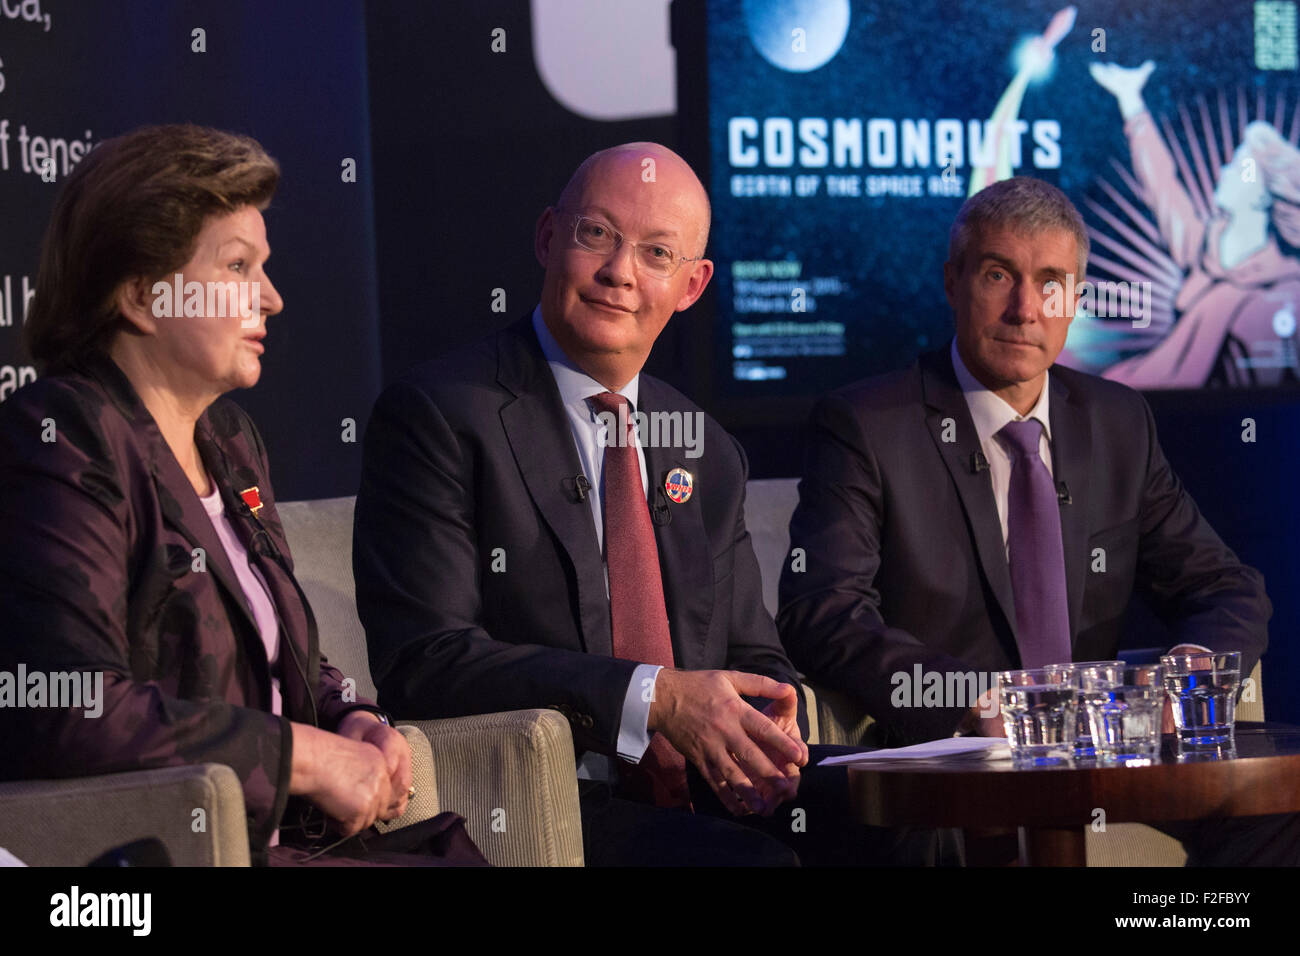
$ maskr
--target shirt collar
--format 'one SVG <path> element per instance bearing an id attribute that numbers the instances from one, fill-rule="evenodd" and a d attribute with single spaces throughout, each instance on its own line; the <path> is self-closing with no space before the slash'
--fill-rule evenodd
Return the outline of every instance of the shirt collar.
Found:
<path id="1" fill-rule="evenodd" d="M 1009 422 L 1036 419 L 1042 424 L 1046 437 L 1051 441 L 1051 430 L 1049 409 L 1050 371 L 1045 376 L 1041 393 L 1034 407 L 1023 417 L 1003 399 L 978 382 L 964 364 L 958 352 L 954 336 L 950 350 L 954 372 L 965 398 L 975 426 L 980 443 L 984 445 Z"/>
<path id="2" fill-rule="evenodd" d="M 593 396 L 611 390 L 588 375 L 571 360 L 555 339 L 542 317 L 540 303 L 533 312 L 532 320 L 543 354 L 553 373 L 564 406 L 575 405 L 588 410 L 587 400 Z M 639 393 L 639 373 L 616 392 L 628 399 L 632 410 L 636 410 Z"/>

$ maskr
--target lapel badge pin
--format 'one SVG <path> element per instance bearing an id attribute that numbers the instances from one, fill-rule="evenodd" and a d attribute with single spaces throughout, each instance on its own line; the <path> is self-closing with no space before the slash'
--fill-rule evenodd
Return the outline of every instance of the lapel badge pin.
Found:
<path id="1" fill-rule="evenodd" d="M 665 491 L 672 502 L 679 504 L 684 504 L 690 499 L 694 489 L 694 480 L 691 473 L 679 467 L 671 470 L 668 474 L 665 481 Z"/>
<path id="2" fill-rule="evenodd" d="M 253 514 L 257 515 L 258 511 L 263 507 L 258 486 L 253 486 L 239 492 L 239 496 L 248 506 Z"/>

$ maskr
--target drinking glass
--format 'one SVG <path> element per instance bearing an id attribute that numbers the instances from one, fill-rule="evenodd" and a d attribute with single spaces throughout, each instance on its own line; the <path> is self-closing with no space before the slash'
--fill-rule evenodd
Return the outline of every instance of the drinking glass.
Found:
<path id="1" fill-rule="evenodd" d="M 1036 668 L 999 672 L 999 686 L 1000 708 L 1013 759 L 1017 767 L 1061 766 L 1071 764 L 1077 728 L 1077 690 L 1069 674 L 1060 668 Z"/>
<path id="2" fill-rule="evenodd" d="M 1069 681 L 1078 689 L 1080 694 L 1077 704 L 1077 726 L 1074 756 L 1077 760 L 1087 761 L 1095 758 L 1096 754 L 1087 711 L 1083 701 L 1080 680 L 1081 673 L 1084 668 L 1102 666 L 1123 666 L 1123 662 L 1118 660 L 1108 660 L 1106 661 L 1072 662 L 1049 665 L 1049 669 L 1061 669 L 1067 673 Z"/>
<path id="3" fill-rule="evenodd" d="M 1240 652 L 1208 653 L 1165 655 L 1161 660 L 1165 686 L 1171 705 L 1181 751 L 1209 750 L 1218 751 L 1230 750 L 1234 746 L 1235 706 L 1240 686 Z"/>
<path id="4" fill-rule="evenodd" d="M 1159 755 L 1163 709 L 1166 697 L 1162 669 L 1159 665 L 1128 666 L 1121 663 L 1083 667 L 1078 672 L 1082 696 L 1098 761 L 1102 763 L 1132 765 L 1150 765 Z"/>

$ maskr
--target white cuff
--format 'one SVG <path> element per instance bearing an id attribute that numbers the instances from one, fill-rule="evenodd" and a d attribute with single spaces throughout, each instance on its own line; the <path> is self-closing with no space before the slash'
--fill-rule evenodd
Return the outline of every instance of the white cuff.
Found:
<path id="1" fill-rule="evenodd" d="M 649 712 L 654 695 L 658 672 L 662 669 L 659 665 L 640 664 L 634 671 L 624 701 L 617 743 L 617 753 L 619 757 L 632 763 L 638 763 L 650 745 L 650 734 L 648 727 Z"/>

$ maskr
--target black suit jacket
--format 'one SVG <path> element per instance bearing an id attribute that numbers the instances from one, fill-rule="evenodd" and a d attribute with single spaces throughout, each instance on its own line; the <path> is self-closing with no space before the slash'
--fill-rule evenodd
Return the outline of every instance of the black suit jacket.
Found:
<path id="1" fill-rule="evenodd" d="M 615 754 L 623 702 L 636 662 L 613 658 L 610 613 L 602 560 L 589 503 L 579 500 L 573 479 L 583 471 L 552 372 L 545 360 L 528 316 L 487 340 L 417 368 L 381 394 L 367 428 L 354 534 L 354 566 L 358 606 L 381 704 L 405 718 L 435 718 L 540 707 L 555 708 L 569 719 L 578 749 Z M 738 442 L 707 417 L 700 458 L 685 458 L 684 449 L 644 448 L 655 530 L 676 666 L 684 669 L 733 668 L 799 685 L 762 602 L 760 572 L 742 516 L 747 464 Z M 699 408 L 662 381 L 641 374 L 638 411 L 698 412 Z M 668 501 L 663 482 L 673 467 L 684 467 L 696 478 L 694 495 L 682 505 Z"/>
<path id="2" fill-rule="evenodd" d="M 854 695 L 884 727 L 889 742 L 909 743 L 951 734 L 962 716 L 959 709 L 893 707 L 891 675 L 902 672 L 992 671 L 1020 666 L 1011 580 L 989 472 L 971 466 L 980 442 L 945 346 L 904 371 L 850 385 L 821 400 L 812 413 L 800 502 L 791 522 L 791 547 L 805 549 L 806 571 L 785 565 L 780 584 L 779 630 L 793 662 L 813 680 Z M 1061 513 L 1073 660 L 1111 659 L 1117 651 L 1130 598 L 1140 588 L 1172 630 L 1176 641 L 1242 652 L 1244 675 L 1264 651 L 1271 609 L 1260 573 L 1241 564 L 1200 514 L 1160 450 L 1150 410 L 1140 395 L 1127 387 L 1055 365 L 1049 370 L 1053 476 L 1069 488 Z"/>

